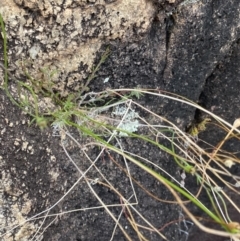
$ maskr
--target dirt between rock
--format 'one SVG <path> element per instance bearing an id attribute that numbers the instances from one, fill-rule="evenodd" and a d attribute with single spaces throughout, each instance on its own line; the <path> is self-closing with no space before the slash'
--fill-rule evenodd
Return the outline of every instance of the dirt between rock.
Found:
<path id="1" fill-rule="evenodd" d="M 67 157 L 60 144 L 60 137 L 54 136 L 52 128 L 48 128 L 42 131 L 30 123 L 30 119 L 9 101 L 4 92 L 1 89 L 1 117 L 0 121 L 1 139 L 0 155 L 1 159 L 1 198 L 2 202 L 1 209 L 2 240 L 30 240 L 40 227 L 39 240 L 110 240 L 114 230 L 113 240 L 126 240 L 119 228 L 114 231 L 115 224 L 103 208 L 81 211 L 49 217 L 42 223 L 42 219 L 30 221 L 25 225 L 15 229 L 10 236 L 6 233 L 9 226 L 18 224 L 54 205 L 74 184 L 79 177 L 79 173 Z M 179 231 L 178 220 L 180 213 L 180 206 L 173 204 L 165 204 L 152 198 L 136 184 L 134 185 L 138 202 L 134 207 L 170 240 L 181 240 L 181 235 Z M 100 205 L 84 181 L 80 181 L 67 196 L 48 213 L 50 215 L 76 209 L 96 207 Z M 96 165 L 118 191 L 128 198 L 133 194 L 128 178 L 124 172 L 112 162 L 107 153 L 103 153 Z M 176 165 L 156 149 L 141 142 L 130 139 L 122 139 L 122 145 L 149 159 L 162 166 L 176 177 L 179 176 Z M 172 196 L 164 186 L 129 162 L 129 168 L 133 177 L 141 183 L 151 193 L 164 200 L 173 200 Z M 97 183 L 91 186 L 106 204 L 116 204 L 120 206 L 110 208 L 116 219 L 123 209 L 119 197 L 109 188 Z M 78 147 L 70 141 L 66 145 L 70 155 L 81 169 L 85 170 L 89 167 L 89 162 Z M 121 216 L 119 221 L 132 239 L 137 241 L 137 236 L 127 219 L 127 212 Z M 148 240 L 164 240 L 152 231 L 144 230 L 144 234 Z M 95 168 L 88 173 L 89 178 L 102 180 Z M 99 148 L 90 148 L 87 152 L 93 160 L 99 152 Z M 111 153 L 117 162 L 124 166 L 123 159 Z M 144 225 L 139 215 L 133 214 L 137 223 Z M 76 137 L 80 135 L 72 130 L 71 133 Z M 85 136 L 80 143 L 88 141 Z"/>

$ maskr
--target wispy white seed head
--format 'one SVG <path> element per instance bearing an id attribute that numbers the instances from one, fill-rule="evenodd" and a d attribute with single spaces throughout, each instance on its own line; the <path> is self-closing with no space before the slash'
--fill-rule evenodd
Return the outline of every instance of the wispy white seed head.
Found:
<path id="1" fill-rule="evenodd" d="M 230 159 L 228 159 L 224 161 L 224 165 L 229 168 L 230 168 L 234 165 L 236 164 Z"/>

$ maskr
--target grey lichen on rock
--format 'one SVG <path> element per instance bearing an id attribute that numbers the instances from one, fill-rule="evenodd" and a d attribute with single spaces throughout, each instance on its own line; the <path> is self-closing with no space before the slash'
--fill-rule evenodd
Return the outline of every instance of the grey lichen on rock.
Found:
<path id="1" fill-rule="evenodd" d="M 3 16 L 6 26 L 9 43 L 9 59 L 17 68 L 19 73 L 23 67 L 27 69 L 32 76 L 37 79 L 41 79 L 42 74 L 38 68 L 46 68 L 50 71 L 57 70 L 57 73 L 52 80 L 56 83 L 56 87 L 63 95 L 65 91 L 64 85 L 76 90 L 81 86 L 81 80 L 87 77 L 91 70 L 98 51 L 102 45 L 107 43 L 112 40 L 119 39 L 124 42 L 135 37 L 139 38 L 147 32 L 151 25 L 155 10 L 153 5 L 150 1 L 142 0 L 130 1 L 126 0 L 108 1 L 98 0 L 100 1 L 77 1 L 69 0 L 65 1 L 59 0 L 52 1 L 48 0 L 41 1 L 35 0 L 28 1 L 22 0 L 3 0 L 1 4 L 0 12 Z"/>

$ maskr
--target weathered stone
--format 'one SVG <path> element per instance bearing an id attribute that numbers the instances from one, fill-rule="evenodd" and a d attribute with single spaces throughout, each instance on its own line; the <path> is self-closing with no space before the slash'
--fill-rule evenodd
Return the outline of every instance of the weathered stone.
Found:
<path id="1" fill-rule="evenodd" d="M 41 80 L 42 75 L 39 69 L 46 69 L 50 71 L 58 70 L 53 79 L 56 83 L 56 88 L 66 94 L 64 88 L 65 82 L 70 87 L 77 89 L 81 86 L 82 80 L 86 78 L 91 70 L 98 51 L 102 44 L 107 44 L 110 40 L 119 39 L 123 42 L 134 37 L 138 39 L 146 33 L 150 26 L 155 10 L 152 3 L 144 0 L 138 1 L 119 0 L 106 3 L 102 0 L 92 2 L 86 1 L 36 1 L 24 1 L 2 0 L 0 11 L 6 23 L 6 28 L 8 33 L 9 47 L 9 61 L 19 70 L 25 67 L 34 78 Z M 73 76 L 77 70 L 80 74 L 77 79 Z M 81 66 L 85 67 L 81 71 Z"/>

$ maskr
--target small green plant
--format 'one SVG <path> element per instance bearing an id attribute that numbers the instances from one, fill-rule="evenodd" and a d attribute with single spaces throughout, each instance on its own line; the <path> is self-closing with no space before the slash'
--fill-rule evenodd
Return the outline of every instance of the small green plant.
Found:
<path id="1" fill-rule="evenodd" d="M 54 92 L 50 74 L 43 83 L 33 78 L 25 71 L 28 82 L 14 80 L 19 93 L 14 97 L 9 90 L 9 78 L 7 54 L 7 38 L 2 17 L 0 14 L 0 23 L 4 41 L 4 65 L 0 65 L 5 73 L 3 87 L 11 101 L 32 117 L 32 123 L 34 122 L 42 129 L 51 125 L 56 133 L 61 136 L 61 143 L 67 157 L 73 164 L 80 174 L 80 178 L 56 203 L 46 210 L 27 220 L 29 221 L 39 218 L 46 218 L 46 216 L 40 216 L 48 212 L 61 202 L 82 179 L 87 183 L 88 187 L 100 203 L 124 234 L 127 240 L 131 240 L 130 236 L 120 223 L 111 211 L 92 187 L 93 183 L 98 183 L 112 190 L 121 200 L 122 209 L 127 210 L 129 223 L 136 232 L 140 240 L 147 240 L 141 229 L 147 229 L 158 234 L 160 238 L 167 239 L 163 234 L 134 208 L 137 203 L 126 197 L 108 180 L 97 167 L 97 162 L 104 151 L 112 161 L 122 169 L 130 181 L 134 199 L 138 200 L 134 187 L 133 182 L 140 186 L 139 182 L 132 177 L 128 166 L 129 162 L 133 163 L 141 169 L 143 175 L 150 175 L 164 185 L 173 195 L 178 203 L 192 221 L 205 231 L 218 235 L 231 237 L 239 241 L 240 233 L 240 225 L 228 216 L 226 201 L 230 201 L 235 209 L 239 212 L 238 204 L 233 204 L 230 198 L 215 182 L 208 172 L 220 179 L 232 191 L 239 193 L 235 188 L 239 181 L 240 177 L 232 175 L 228 169 L 234 164 L 239 165 L 239 160 L 235 155 L 222 151 L 223 144 L 231 138 L 239 139 L 239 119 L 232 125 L 198 105 L 180 96 L 157 90 L 133 89 L 110 89 L 100 92 L 88 92 L 88 85 L 96 76 L 97 72 L 110 53 L 109 47 L 105 52 L 80 91 L 65 98 Z M 226 137 L 215 147 L 204 149 L 197 144 L 196 138 L 200 131 L 204 131 L 209 120 L 208 118 L 190 128 L 189 132 L 183 131 L 175 124 L 141 105 L 137 100 L 143 95 L 147 95 L 157 98 L 167 98 L 199 109 L 207 114 L 218 125 L 227 132 Z M 186 175 L 194 175 L 199 186 L 198 194 L 194 195 L 179 181 L 164 170 L 161 166 L 131 150 L 123 147 L 122 138 L 129 138 L 151 146 L 167 154 Z M 73 160 L 68 152 L 65 140 L 69 139 L 80 148 L 90 163 L 87 170 L 81 170 Z M 186 202 L 191 202 L 203 212 L 208 215 L 209 219 L 217 223 L 221 229 L 215 230 L 204 227 L 185 205 Z M 70 134 L 69 128 L 74 128 L 83 136 L 89 137 L 89 143 L 83 146 L 77 138 Z M 208 196 L 211 203 L 210 207 L 200 201 L 198 195 L 203 189 Z M 92 160 L 86 150 L 91 147 L 97 147 L 100 151 L 96 159 Z M 93 167 L 97 168 L 101 180 L 88 177 L 88 173 Z M 136 221 L 132 212 L 140 216 L 146 226 L 142 227 Z M 44 109 L 39 103 L 46 98 L 52 102 L 53 106 L 46 105 Z M 116 155 L 121 156 L 125 164 L 125 168 L 116 161 Z M 232 178 L 232 182 L 226 181 L 220 174 Z M 142 187 L 148 194 L 159 200 L 147 190 Z M 162 140 L 168 141 L 169 145 L 165 145 Z M 144 113 L 140 115 L 137 109 Z M 104 104 L 99 106 L 99 102 Z"/>

